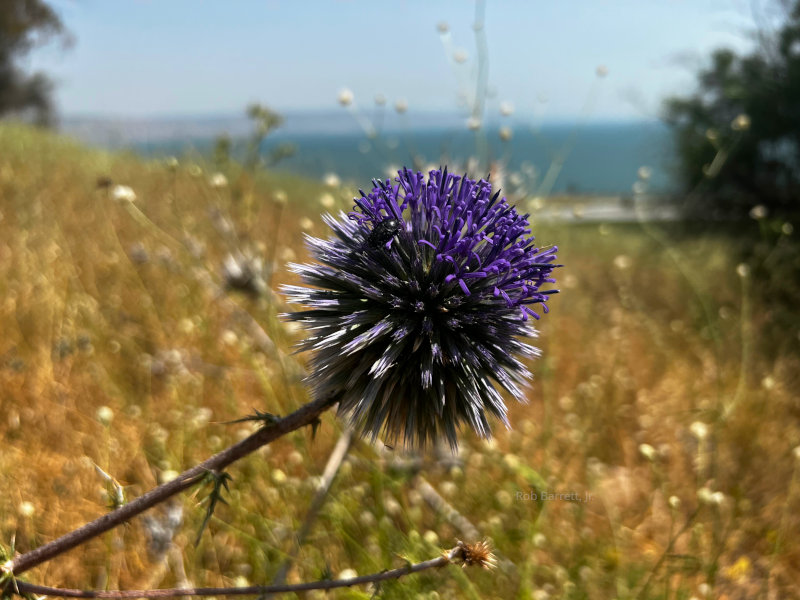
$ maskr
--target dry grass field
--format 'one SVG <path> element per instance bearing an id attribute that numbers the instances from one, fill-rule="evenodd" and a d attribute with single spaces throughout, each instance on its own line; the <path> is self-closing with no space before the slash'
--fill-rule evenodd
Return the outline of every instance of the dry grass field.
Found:
<path id="1" fill-rule="evenodd" d="M 800 355 L 797 262 L 792 227 L 766 219 L 750 225 L 763 250 L 752 263 L 742 264 L 739 240 L 725 235 L 684 235 L 677 226 L 540 223 L 533 214 L 534 232 L 542 243 L 559 245 L 558 295 L 539 325 L 542 357 L 531 366 L 536 375 L 527 404 L 511 407 L 512 428 L 486 443 L 465 432 L 458 457 L 431 451 L 419 457 L 362 441 L 355 442 L 287 577 L 290 583 L 338 576 L 347 569 L 365 574 L 436 556 L 474 530 L 492 541 L 499 564 L 494 571 L 448 567 L 381 585 L 380 598 L 800 598 Z M 252 432 L 252 423 L 224 424 L 257 410 L 284 415 L 308 400 L 302 381 L 306 356 L 291 354 L 301 332 L 277 317 L 289 310 L 276 288 L 295 279 L 285 263 L 307 259 L 301 234 L 327 235 L 319 213 L 351 206 L 355 189 L 227 167 L 225 184 L 207 165 L 171 164 L 91 151 L 45 133 L 0 123 L 0 545 L 23 553 L 105 513 L 118 499 L 116 481 L 131 499 Z M 289 551 L 343 425 L 327 413 L 314 440 L 307 429 L 290 434 L 230 467 L 230 492 L 195 546 L 209 489 L 198 489 L 24 575 L 29 581 L 56 586 L 108 589 L 270 583 Z M 250 294 L 225 286 L 236 266 L 260 261 L 269 268 Z M 151 534 L 181 510 L 182 524 L 158 546 Z M 371 598 L 376 589 L 353 588 L 307 598 Z M 131 187 L 136 199 L 120 197 L 118 184 Z"/>

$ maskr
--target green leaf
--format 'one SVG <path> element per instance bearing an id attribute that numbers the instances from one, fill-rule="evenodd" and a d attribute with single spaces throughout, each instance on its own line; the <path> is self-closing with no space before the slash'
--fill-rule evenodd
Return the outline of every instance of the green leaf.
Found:
<path id="1" fill-rule="evenodd" d="M 281 416 L 266 412 L 261 412 L 255 409 L 253 414 L 234 420 L 223 422 L 223 424 L 233 424 L 251 421 L 262 421 L 262 427 L 272 426 L 281 420 Z"/>
<path id="2" fill-rule="evenodd" d="M 195 546 L 199 545 L 202 535 L 214 513 L 216 507 L 219 502 L 228 505 L 227 501 L 223 497 L 223 491 L 230 493 L 228 482 L 233 479 L 228 473 L 208 470 L 200 481 L 201 484 L 211 484 L 212 488 L 208 496 L 201 501 L 201 503 L 208 501 L 208 505 L 205 516 L 200 528 L 195 542 Z"/>
<path id="3" fill-rule="evenodd" d="M 321 420 L 317 417 L 315 420 L 311 422 L 312 432 L 312 441 L 314 440 L 317 432 L 321 424 Z"/>

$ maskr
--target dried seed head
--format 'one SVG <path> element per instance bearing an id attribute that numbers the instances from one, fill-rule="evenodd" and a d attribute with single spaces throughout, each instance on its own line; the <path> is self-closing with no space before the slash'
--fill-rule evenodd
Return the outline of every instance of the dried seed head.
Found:
<path id="1" fill-rule="evenodd" d="M 478 566 L 487 569 L 491 569 L 496 567 L 496 559 L 491 550 L 489 542 L 485 540 L 472 544 L 468 544 L 459 540 L 457 544 L 457 550 L 454 559 L 461 562 L 463 568 L 470 566 Z"/>

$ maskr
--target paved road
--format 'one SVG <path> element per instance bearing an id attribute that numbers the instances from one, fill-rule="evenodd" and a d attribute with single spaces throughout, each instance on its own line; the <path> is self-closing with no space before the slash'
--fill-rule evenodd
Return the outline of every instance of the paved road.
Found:
<path id="1" fill-rule="evenodd" d="M 625 222 L 648 221 L 673 221 L 678 219 L 679 213 L 676 207 L 659 201 L 640 201 L 634 204 L 630 199 L 626 202 L 620 197 L 605 197 L 596 199 L 578 200 L 572 205 L 559 204 L 555 206 L 548 207 L 546 201 L 544 207 L 532 215 L 534 220 L 554 220 L 572 222 Z"/>

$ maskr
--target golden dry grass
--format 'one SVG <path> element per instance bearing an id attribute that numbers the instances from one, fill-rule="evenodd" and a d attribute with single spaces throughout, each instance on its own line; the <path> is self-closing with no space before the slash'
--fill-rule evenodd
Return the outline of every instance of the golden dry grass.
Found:
<path id="1" fill-rule="evenodd" d="M 431 453 L 422 458 L 421 473 L 450 505 L 494 543 L 500 566 L 493 572 L 449 569 L 383 585 L 383 597 L 502 598 L 581 598 L 798 597 L 800 586 L 800 482 L 797 325 L 775 334 L 776 311 L 765 300 L 759 273 L 737 274 L 737 244 L 723 236 L 671 236 L 653 227 L 534 224 L 538 239 L 561 246 L 560 294 L 541 323 L 543 358 L 532 366 L 537 375 L 528 404 L 511 408 L 512 429 L 486 444 L 465 433 L 457 467 Z M 111 497 L 97 466 L 120 482 L 129 498 L 143 493 L 171 472 L 187 468 L 253 430 L 251 426 L 221 424 L 257 410 L 284 414 L 305 401 L 301 358 L 290 355 L 298 334 L 276 317 L 286 309 L 278 295 L 256 298 L 222 290 L 221 266 L 227 253 L 248 248 L 278 265 L 270 286 L 293 280 L 284 267 L 287 260 L 304 259 L 302 228 L 325 235 L 319 217 L 323 186 L 298 179 L 228 170 L 229 187 L 213 188 L 207 172 L 183 164 L 172 170 L 164 164 L 93 152 L 38 131 L 0 124 L 0 490 L 0 542 L 22 553 L 104 513 Z M 163 587 L 187 580 L 196 586 L 270 582 L 305 515 L 318 478 L 341 429 L 329 414 L 315 440 L 299 431 L 233 466 L 229 505 L 219 507 L 198 547 L 192 545 L 204 511 L 202 491 L 179 499 L 185 518 L 167 555 L 149 555 L 143 521 L 138 519 L 25 575 L 39 584 L 89 588 Z M 416 472 L 397 464 L 401 454 L 360 442 L 351 452 L 307 544 L 289 574 L 289 581 L 305 581 L 351 568 L 362 574 L 435 555 L 464 535 L 446 513 L 430 507 Z M 132 186 L 136 202 L 115 202 L 97 177 Z M 330 592 L 329 597 L 369 598 L 371 590 Z M 354 190 L 332 190 L 343 209 Z M 798 297 L 790 279 L 784 295 Z"/>

